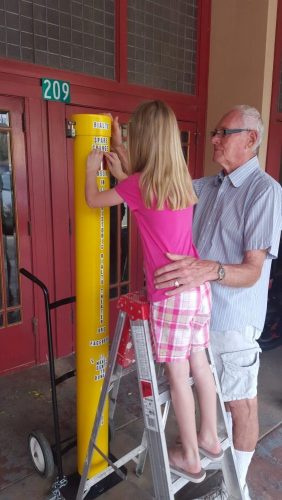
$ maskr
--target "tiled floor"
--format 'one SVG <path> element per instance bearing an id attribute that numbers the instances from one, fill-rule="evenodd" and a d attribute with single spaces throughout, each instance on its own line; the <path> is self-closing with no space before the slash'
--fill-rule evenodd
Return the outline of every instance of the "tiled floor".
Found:
<path id="1" fill-rule="evenodd" d="M 254 500 L 261 500 L 278 499 L 282 498 L 282 423 L 275 428 L 275 429 L 264 436 L 258 443 L 255 456 L 253 460 L 252 471 L 250 475 L 253 495 Z"/>
<path id="2" fill-rule="evenodd" d="M 1 402 L 0 407 L 0 500 L 37 500 L 50 499 L 50 488 L 52 481 L 40 477 L 34 470 L 28 454 L 27 441 L 30 430 L 38 429 L 44 432 L 49 441 L 53 444 L 52 408 L 49 381 L 48 366 L 44 365 L 26 370 L 19 373 L 0 377 Z M 263 352 L 259 383 L 260 436 L 267 435 L 282 419 L 282 396 L 281 383 L 282 375 L 282 346 L 272 351 Z M 117 427 L 122 427 L 115 434 L 111 447 L 113 453 L 120 457 L 125 451 L 125 446 L 130 449 L 140 443 L 143 426 L 135 376 L 132 374 L 122 380 L 115 420 Z M 128 478 L 98 498 L 102 499 L 145 500 L 153 497 L 149 462 L 147 461 L 144 474 L 141 478 L 137 478 L 134 472 L 134 463 L 130 462 L 127 467 L 128 471 Z M 75 379 L 71 378 L 58 387 L 62 438 L 73 436 L 75 432 Z M 282 485 L 278 478 L 274 479 L 277 496 L 273 496 L 267 483 L 273 480 L 268 473 L 265 477 L 263 500 L 276 500 L 282 497 Z M 249 480 L 250 490 L 257 488 L 257 476 L 262 474 L 265 462 L 255 459 L 250 467 Z M 75 448 L 64 456 L 64 470 L 67 475 L 76 471 Z M 186 489 L 177 495 L 178 499 L 190 499 L 199 495 L 203 488 L 188 485 Z M 57 375 L 64 373 L 73 367 L 74 361 L 71 356 L 56 362 Z M 175 436 L 176 430 L 172 414 L 167 430 L 169 440 Z M 269 463 L 265 463 L 265 468 L 269 469 Z"/>

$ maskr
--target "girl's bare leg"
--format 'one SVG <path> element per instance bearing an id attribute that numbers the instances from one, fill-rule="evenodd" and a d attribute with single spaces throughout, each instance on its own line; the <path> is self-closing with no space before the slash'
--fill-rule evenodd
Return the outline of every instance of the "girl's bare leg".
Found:
<path id="1" fill-rule="evenodd" d="M 195 417 L 195 407 L 193 393 L 191 388 L 188 383 L 189 373 L 189 364 L 187 360 L 171 362 L 166 364 L 167 373 L 169 381 L 172 401 L 181 439 L 182 446 L 177 446 L 169 450 L 169 457 L 171 465 L 175 465 L 188 472 L 196 473 L 201 470 L 200 458 L 199 456 Z"/>
<path id="2" fill-rule="evenodd" d="M 197 392 L 200 410 L 200 429 L 198 435 L 198 445 L 213 453 L 220 453 L 221 447 L 218 437 L 217 431 L 216 390 L 214 380 L 205 350 L 201 351 L 191 352 L 190 360 L 191 372 L 194 379 L 195 385 Z"/>

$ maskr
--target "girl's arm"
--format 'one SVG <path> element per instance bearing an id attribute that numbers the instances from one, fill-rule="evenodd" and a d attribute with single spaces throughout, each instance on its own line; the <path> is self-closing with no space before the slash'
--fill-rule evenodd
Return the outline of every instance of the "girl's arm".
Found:
<path id="1" fill-rule="evenodd" d="M 104 191 L 99 192 L 97 185 L 97 173 L 100 168 L 103 157 L 103 152 L 97 149 L 93 149 L 87 157 L 86 168 L 85 197 L 87 203 L 90 208 L 95 208 L 108 207 L 120 204 L 124 201 L 118 194 L 114 188 Z"/>
<path id="2" fill-rule="evenodd" d="M 112 175 L 119 181 L 126 179 L 128 176 L 123 170 L 119 159 L 117 154 L 112 152 L 105 152 L 104 155 L 106 159 L 107 163 L 107 165 Z"/>
<path id="3" fill-rule="evenodd" d="M 118 156 L 121 162 L 123 168 L 126 173 L 129 173 L 129 169 L 128 154 L 127 150 L 122 141 L 122 137 L 119 122 L 118 116 L 114 117 L 116 118 L 112 118 L 112 132 L 111 145 L 113 150 Z"/>

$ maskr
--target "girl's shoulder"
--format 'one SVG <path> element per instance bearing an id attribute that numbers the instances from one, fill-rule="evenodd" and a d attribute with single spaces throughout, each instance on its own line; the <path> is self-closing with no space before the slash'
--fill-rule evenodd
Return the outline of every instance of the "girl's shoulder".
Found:
<path id="1" fill-rule="evenodd" d="M 126 179 L 117 184 L 115 188 L 117 192 L 129 206 L 132 209 L 136 209 L 141 206 L 142 202 L 141 192 L 139 184 L 139 180 L 140 174 L 132 174 Z"/>
<path id="2" fill-rule="evenodd" d="M 133 173 L 129 175 L 125 181 L 126 181 L 133 183 L 137 183 L 135 184 L 139 183 L 140 177 L 141 176 L 140 172 L 136 172 L 138 173 Z"/>

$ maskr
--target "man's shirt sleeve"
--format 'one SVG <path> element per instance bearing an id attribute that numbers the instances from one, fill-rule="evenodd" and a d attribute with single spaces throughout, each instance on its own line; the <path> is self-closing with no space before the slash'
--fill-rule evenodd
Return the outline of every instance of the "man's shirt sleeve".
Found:
<path id="1" fill-rule="evenodd" d="M 245 216 L 246 216 L 244 238 L 244 245 L 245 251 L 254 250 L 267 250 L 267 258 L 276 258 L 278 254 L 282 225 L 282 190 L 280 185 L 275 181 L 268 183 L 263 191 L 260 192 L 251 205 Z"/>

